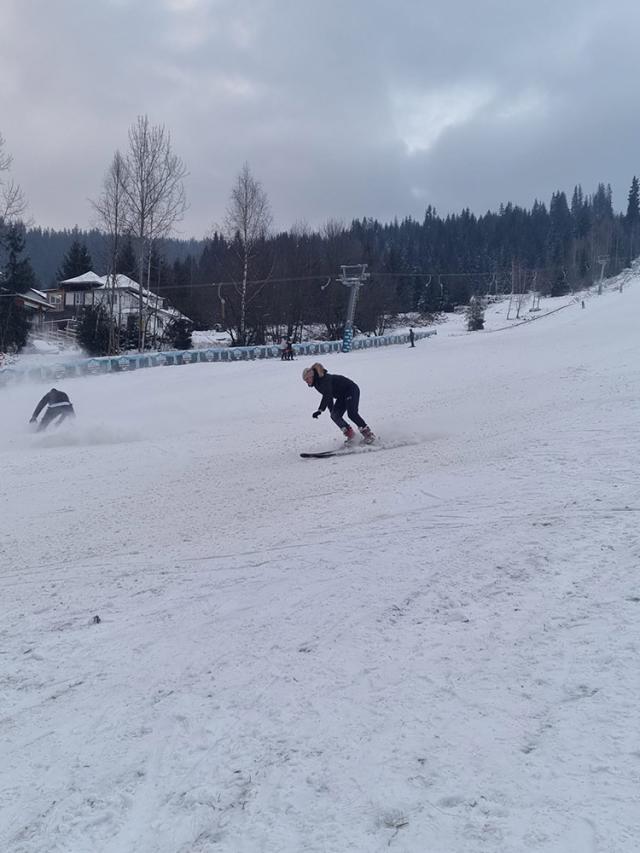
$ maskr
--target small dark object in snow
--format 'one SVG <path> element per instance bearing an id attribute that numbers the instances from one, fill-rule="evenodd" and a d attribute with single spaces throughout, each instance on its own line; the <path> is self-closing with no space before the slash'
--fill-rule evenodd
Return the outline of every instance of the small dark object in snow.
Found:
<path id="1" fill-rule="evenodd" d="M 101 622 L 101 617 L 100 619 L 99 615 L 95 615 L 92 620 L 92 624 L 100 624 Z"/>

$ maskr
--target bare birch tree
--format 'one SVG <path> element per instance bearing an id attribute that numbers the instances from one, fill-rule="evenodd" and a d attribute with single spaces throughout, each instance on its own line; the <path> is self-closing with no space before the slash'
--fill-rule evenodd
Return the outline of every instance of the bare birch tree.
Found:
<path id="1" fill-rule="evenodd" d="M 0 225 L 4 224 L 8 224 L 22 215 L 26 208 L 26 203 L 20 186 L 14 182 L 11 178 L 4 175 L 10 171 L 12 163 L 12 156 L 5 152 L 5 140 L 0 132 Z"/>
<path id="2" fill-rule="evenodd" d="M 254 178 L 247 163 L 245 162 L 232 190 L 224 222 L 223 233 L 230 244 L 236 248 L 241 265 L 241 279 L 236 287 L 240 300 L 237 342 L 241 345 L 247 344 L 247 308 L 249 300 L 248 287 L 250 266 L 259 245 L 267 237 L 272 221 L 272 217 L 268 199 L 259 181 Z"/>
<path id="3" fill-rule="evenodd" d="M 129 130 L 129 150 L 125 159 L 125 179 L 123 184 L 126 197 L 126 218 L 129 232 L 136 238 L 138 247 L 139 303 L 139 350 L 143 352 L 145 345 L 144 291 L 145 271 L 145 258 L 149 256 L 155 240 L 167 236 L 182 218 L 186 209 L 186 199 L 183 181 L 187 174 L 184 162 L 172 150 L 170 135 L 163 125 L 150 125 L 147 115 L 139 117 Z"/>
<path id="4" fill-rule="evenodd" d="M 97 215 L 98 225 L 108 236 L 108 275 L 110 279 L 110 285 L 108 290 L 109 318 L 109 353 L 115 353 L 119 347 L 119 336 L 120 318 L 115 318 L 115 289 L 120 239 L 126 232 L 126 204 L 128 197 L 126 190 L 127 171 L 124 160 L 120 152 L 116 152 L 104 178 L 102 192 L 97 201 L 92 201 L 92 205 Z"/>

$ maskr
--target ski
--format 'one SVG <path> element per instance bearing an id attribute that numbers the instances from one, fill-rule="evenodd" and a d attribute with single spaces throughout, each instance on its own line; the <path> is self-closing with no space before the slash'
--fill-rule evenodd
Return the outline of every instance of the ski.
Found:
<path id="1" fill-rule="evenodd" d="M 337 450 L 332 450 L 313 452 L 301 452 L 300 454 L 301 458 L 327 458 L 339 455 L 341 455 L 352 452 L 350 450 L 336 449 Z"/>
<path id="2" fill-rule="evenodd" d="M 335 456 L 348 455 L 377 450 L 381 449 L 381 445 L 373 444 L 361 444 L 351 447 L 345 447 L 322 451 L 312 452 L 300 452 L 301 458 L 330 458 Z"/>

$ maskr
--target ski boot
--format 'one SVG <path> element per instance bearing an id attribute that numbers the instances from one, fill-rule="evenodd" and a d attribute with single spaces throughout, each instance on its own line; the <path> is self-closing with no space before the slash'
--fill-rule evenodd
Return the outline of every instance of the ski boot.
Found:
<path id="1" fill-rule="evenodd" d="M 342 431 L 345 437 L 345 443 L 344 441 L 345 446 L 349 446 L 353 440 L 355 436 L 355 432 L 352 427 L 348 425 L 342 429 Z"/>
<path id="2" fill-rule="evenodd" d="M 365 427 L 360 428 L 361 437 L 361 443 L 366 444 L 372 444 L 375 440 L 376 437 L 368 426 L 363 426 Z"/>

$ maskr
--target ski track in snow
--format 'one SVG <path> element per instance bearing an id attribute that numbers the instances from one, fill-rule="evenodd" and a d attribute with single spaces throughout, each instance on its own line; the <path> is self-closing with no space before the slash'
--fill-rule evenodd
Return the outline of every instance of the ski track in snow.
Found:
<path id="1" fill-rule="evenodd" d="M 297 452 L 339 442 L 327 417 L 310 421 L 318 396 L 299 381 L 300 363 L 197 365 L 75 380 L 66 386 L 79 415 L 76 423 L 46 435 L 27 434 L 23 427 L 45 386 L 21 385 L 2 390 L 0 517 L 0 850 L 10 853 L 279 853 L 395 850 L 446 853 L 636 853 L 640 837 L 638 724 L 640 623 L 638 450 L 640 281 L 624 289 L 511 331 L 450 338 L 326 359 L 327 367 L 360 381 L 363 413 L 385 443 L 385 452 L 352 454 L 308 464 Z"/>

